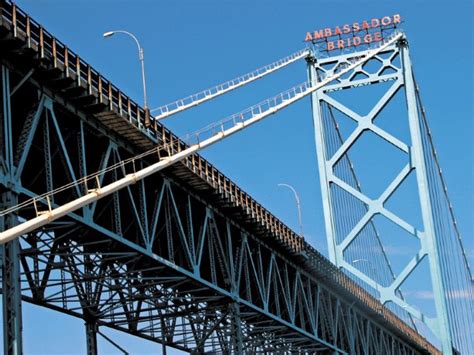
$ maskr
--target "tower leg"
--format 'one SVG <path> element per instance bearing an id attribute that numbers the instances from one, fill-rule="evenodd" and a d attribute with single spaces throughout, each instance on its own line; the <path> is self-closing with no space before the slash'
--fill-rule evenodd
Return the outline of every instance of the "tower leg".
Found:
<path id="1" fill-rule="evenodd" d="M 448 315 L 447 306 L 446 291 L 441 271 L 441 262 L 437 245 L 436 240 L 442 236 L 437 234 L 435 228 L 435 216 L 429 188 L 428 173 L 424 158 L 424 153 L 423 140 L 420 128 L 420 119 L 416 99 L 415 86 L 409 54 L 408 44 L 406 42 L 402 44 L 402 58 L 404 74 L 411 139 L 413 143 L 412 155 L 412 159 L 417 171 L 417 183 L 419 190 L 421 205 L 421 209 L 425 231 L 424 242 L 428 251 L 428 258 L 432 283 L 437 318 L 435 327 L 430 326 L 441 342 L 443 355 L 453 355 L 453 348 Z"/>
<path id="2" fill-rule="evenodd" d="M 21 300 L 20 268 L 19 261 L 19 253 L 20 249 L 19 240 L 16 239 L 1 246 L 3 256 L 2 259 L 2 284 L 3 306 L 3 326 L 4 348 L 4 354 L 9 355 L 18 355 L 22 354 L 22 323 Z M 11 191 L 1 193 L 1 210 L 16 205 L 17 198 Z M 4 230 L 12 227 L 17 224 L 17 219 L 15 215 L 10 214 L 0 218 L 0 230 Z"/>

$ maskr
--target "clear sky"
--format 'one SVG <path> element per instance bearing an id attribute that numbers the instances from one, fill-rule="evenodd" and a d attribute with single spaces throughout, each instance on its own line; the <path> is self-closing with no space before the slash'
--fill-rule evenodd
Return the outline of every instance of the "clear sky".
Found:
<path id="1" fill-rule="evenodd" d="M 18 5 L 105 76 L 140 103 L 142 96 L 139 67 L 135 44 L 129 38 L 118 36 L 103 40 L 102 33 L 110 30 L 125 29 L 136 34 L 144 47 L 150 106 L 156 107 L 257 68 L 301 49 L 305 33 L 318 28 L 400 13 L 405 21 L 403 26 L 410 42 L 411 56 L 461 232 L 473 264 L 473 142 L 473 2 L 468 0 L 406 0 L 400 1 L 282 0 L 205 0 L 199 1 L 153 0 L 73 0 L 18 0 Z M 323 253 L 327 253 L 311 113 L 309 100 L 303 100 L 268 120 L 211 148 L 203 154 L 206 158 L 292 228 L 299 230 L 293 194 L 277 185 L 282 182 L 292 184 L 301 195 L 304 227 L 307 239 Z M 167 125 L 182 135 L 254 104 L 306 80 L 306 65 L 301 61 L 269 78 L 166 121 Z M 26 354 L 81 354 L 85 352 L 84 330 L 82 321 L 24 304 L 24 346 Z M 160 347 L 156 344 L 104 329 L 115 340 L 133 354 L 159 353 Z M 113 349 L 101 340 L 100 353 L 114 353 Z M 379 165 L 374 164 L 369 175 L 376 176 Z"/>

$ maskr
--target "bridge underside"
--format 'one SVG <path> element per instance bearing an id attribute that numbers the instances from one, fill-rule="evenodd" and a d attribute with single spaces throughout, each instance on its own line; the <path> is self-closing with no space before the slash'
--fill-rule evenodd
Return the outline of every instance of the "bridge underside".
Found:
<path id="1" fill-rule="evenodd" d="M 328 347 L 287 327 L 276 319 L 269 317 L 260 311 L 234 301 L 229 297 L 120 243 L 73 222 L 63 222 L 46 231 L 25 237 L 22 241 L 21 261 L 22 267 L 23 299 L 30 302 L 82 318 L 94 327 L 106 326 L 186 351 L 203 352 L 242 352 L 243 348 L 252 353 L 268 351 L 289 351 L 299 349 L 311 352 L 325 351 Z M 251 289 L 244 291 L 252 294 Z M 206 268 L 213 267 L 207 263 Z"/>
<path id="2" fill-rule="evenodd" d="M 106 326 L 189 352 L 250 353 L 275 352 L 341 353 L 360 354 L 376 353 L 405 354 L 422 353 L 431 346 L 385 309 L 379 308 L 373 298 L 352 282 L 309 246 L 293 254 L 277 239 L 283 232 L 254 216 L 251 208 L 242 206 L 232 196 L 235 185 L 213 189 L 199 162 L 195 170 L 179 162 L 179 165 L 105 198 L 6 246 L 3 257 L 3 300 L 12 293 L 11 306 L 20 308 L 12 290 L 20 291 L 23 300 L 84 319 L 87 324 L 89 354 L 97 351 L 95 340 L 97 327 Z M 33 49 L 7 31 L 1 41 L 2 81 L 0 123 L 0 142 L 2 146 L 0 161 L 0 192 L 3 209 L 64 185 L 137 154 L 153 143 L 133 125 L 140 125 L 140 114 L 135 122 L 112 105 L 95 98 L 90 86 L 77 87 L 78 80 L 64 75 L 64 70 L 37 57 Z M 4 228 L 68 201 L 89 189 L 97 188 L 130 172 L 126 168 L 111 171 L 93 186 L 86 186 L 56 194 L 54 202 L 39 198 L 34 208 L 21 210 L 20 216 L 0 218 Z M 10 320 L 21 315 L 14 312 L 4 322 L 7 347 L 19 331 Z M 289 247 L 294 240 L 287 237 Z"/>

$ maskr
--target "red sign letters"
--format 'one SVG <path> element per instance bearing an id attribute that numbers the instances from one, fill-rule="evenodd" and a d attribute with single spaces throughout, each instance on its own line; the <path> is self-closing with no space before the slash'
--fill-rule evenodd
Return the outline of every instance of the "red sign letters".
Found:
<path id="1" fill-rule="evenodd" d="M 305 40 L 315 42 L 320 41 L 324 41 L 328 44 L 326 50 L 330 51 L 332 50 L 358 46 L 358 45 L 381 41 L 383 40 L 381 29 L 385 27 L 394 26 L 394 27 L 401 22 L 401 17 L 398 13 L 392 16 L 386 16 L 380 19 L 374 18 L 369 21 L 365 20 L 362 23 L 356 22 L 352 24 L 346 24 L 332 28 L 326 28 L 311 32 L 307 32 Z M 357 34 L 362 31 L 367 32 L 361 36 Z M 331 40 L 329 39 L 338 35 L 339 38 Z M 370 31 L 368 30 L 380 29 L 380 31 Z"/>

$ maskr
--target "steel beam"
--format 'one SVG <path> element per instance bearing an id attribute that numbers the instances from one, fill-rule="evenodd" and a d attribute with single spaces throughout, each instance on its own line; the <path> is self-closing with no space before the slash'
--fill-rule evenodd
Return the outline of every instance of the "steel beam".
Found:
<path id="1" fill-rule="evenodd" d="M 320 96 L 320 91 L 316 91 L 311 94 L 311 104 L 313 119 L 314 130 L 316 146 L 316 151 L 318 159 L 318 168 L 320 181 L 323 209 L 326 231 L 326 237 L 327 241 L 329 258 L 334 264 L 338 265 L 337 254 L 337 245 L 332 216 L 332 210 L 330 194 L 330 189 L 327 171 L 326 161 L 330 159 L 326 151 L 325 144 L 324 130 L 322 126 L 322 115 L 319 94 Z M 308 64 L 308 79 L 312 82 L 317 82 L 318 79 L 313 57 L 307 58 Z"/>
<path id="2" fill-rule="evenodd" d="M 408 41 L 403 41 L 401 47 L 404 79 L 409 122 L 412 144 L 411 157 L 416 168 L 417 185 L 418 185 L 423 223 L 425 229 L 422 244 L 427 248 L 431 279 L 433 287 L 436 312 L 436 323 L 432 328 L 441 341 L 442 345 L 443 354 L 448 355 L 453 354 L 453 345 L 451 337 L 449 320 L 447 311 L 446 296 L 447 294 L 441 273 L 441 263 L 437 243 L 437 239 L 442 237 L 436 234 L 434 226 L 434 219 L 437 217 L 434 212 L 429 190 L 429 184 L 426 166 L 424 158 L 423 145 L 420 126 L 421 124 L 416 99 L 415 86 L 408 46 Z"/>
<path id="3" fill-rule="evenodd" d="M 4 354 L 13 355 L 22 355 L 22 323 L 21 300 L 21 291 L 19 253 L 20 248 L 19 241 L 12 241 L 2 246 L 2 278 L 3 312 L 3 328 Z M 5 164 L 3 173 L 5 182 L 11 187 L 13 183 L 14 168 L 13 161 L 12 124 L 12 119 L 10 93 L 10 71 L 3 65 L 1 66 L 2 76 L 2 110 L 3 114 L 0 123 L 3 127 L 2 134 L 2 160 Z M 2 210 L 18 204 L 18 198 L 16 193 L 11 190 L 3 190 L 0 194 L 0 210 Z M 18 224 L 18 219 L 16 214 L 4 216 L 0 216 L 0 230 L 5 230 L 13 227 Z"/>
<path id="4" fill-rule="evenodd" d="M 20 248 L 19 244 L 19 240 L 14 240 L 2 246 L 2 273 L 3 329 L 4 354 L 13 355 L 22 355 L 22 322 L 21 299 L 21 291 L 19 255 Z M 17 198 L 12 191 L 1 192 L 1 199 L 0 210 L 17 204 Z M 10 216 L 0 217 L 0 229 L 10 228 L 17 223 L 16 215 L 8 215 Z"/>
<path id="5" fill-rule="evenodd" d="M 93 321 L 86 321 L 85 323 L 86 341 L 86 345 L 87 355 L 98 355 L 97 336 L 98 330 L 97 323 Z"/>
<path id="6" fill-rule="evenodd" d="M 238 354 L 244 354 L 244 348 L 243 343 L 244 345 L 242 330 L 241 318 L 239 305 L 236 303 L 231 303 L 229 306 L 230 310 L 231 320 L 231 329 L 232 333 L 231 334 L 233 350 L 232 352 Z"/>

